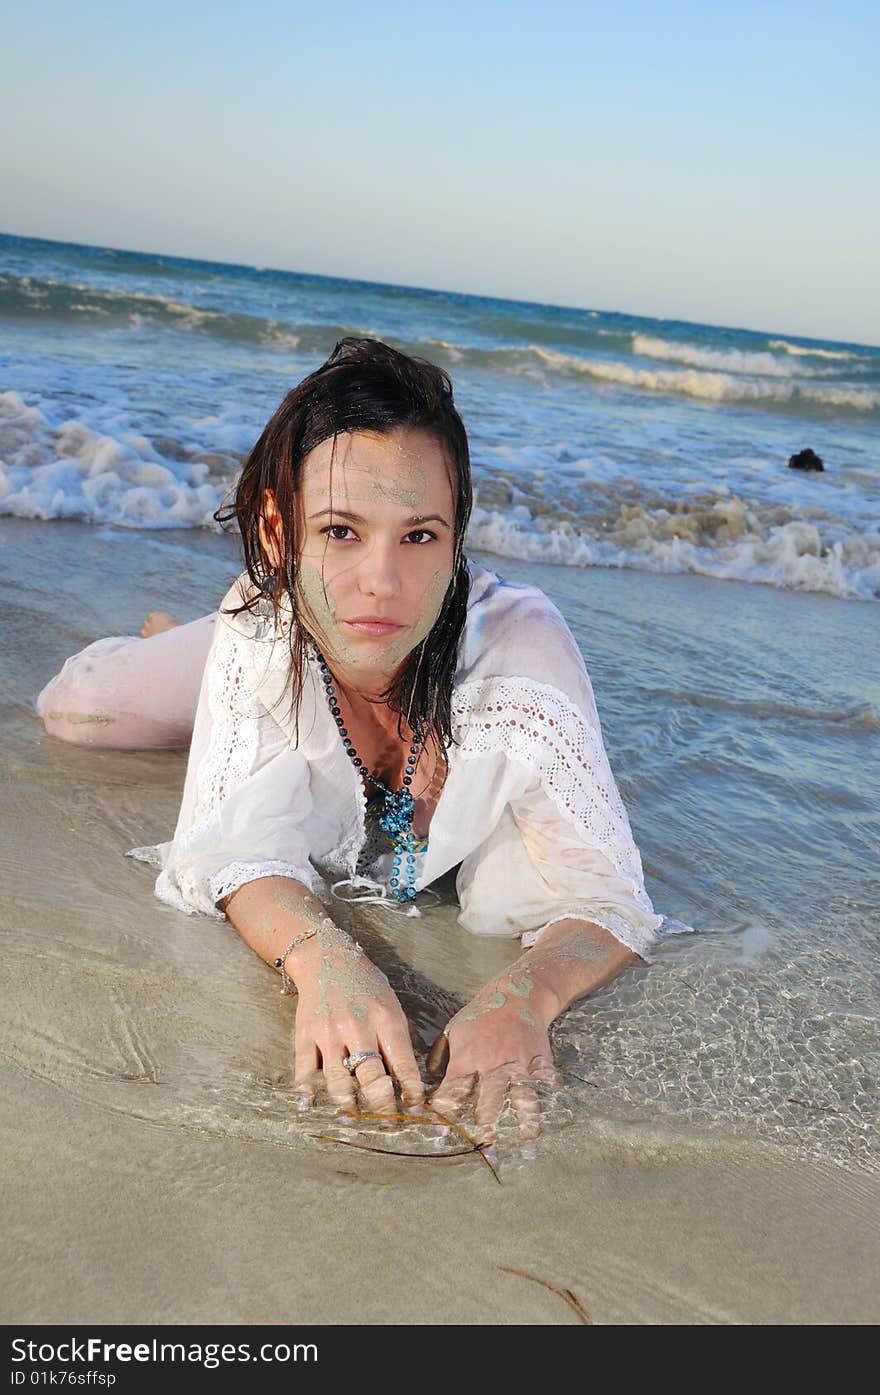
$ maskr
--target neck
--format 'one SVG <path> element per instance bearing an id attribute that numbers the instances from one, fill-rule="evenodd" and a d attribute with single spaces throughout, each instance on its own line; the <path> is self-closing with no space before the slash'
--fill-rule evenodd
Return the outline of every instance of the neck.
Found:
<path id="1" fill-rule="evenodd" d="M 399 712 L 378 696 L 383 686 L 388 687 L 396 674 L 380 675 L 370 672 L 369 681 L 363 673 L 355 671 L 354 681 L 351 681 L 351 671 L 329 664 L 337 696 L 352 714 L 367 718 L 378 727 L 397 738 Z M 402 730 L 412 732 L 412 727 L 404 715 Z"/>
<path id="2" fill-rule="evenodd" d="M 392 683 L 400 671 L 385 672 L 372 669 L 366 670 L 354 668 L 326 659 L 333 677 L 335 686 L 342 697 L 351 701 L 384 705 L 380 696 Z"/>
<path id="3" fill-rule="evenodd" d="M 325 652 L 321 644 L 310 636 L 328 666 L 336 693 L 342 702 L 361 715 L 368 714 L 376 722 L 396 732 L 398 713 L 389 706 L 387 700 L 380 696 L 402 672 L 403 665 L 391 671 L 349 665 L 339 662 Z"/>

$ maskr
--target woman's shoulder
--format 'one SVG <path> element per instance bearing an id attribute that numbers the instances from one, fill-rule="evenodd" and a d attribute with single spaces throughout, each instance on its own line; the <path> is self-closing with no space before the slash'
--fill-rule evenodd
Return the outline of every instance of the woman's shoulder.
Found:
<path id="1" fill-rule="evenodd" d="M 572 663 L 584 667 L 577 644 L 559 607 L 536 585 L 524 582 L 511 582 L 469 558 L 468 563 L 471 579 L 468 612 L 460 646 L 455 686 L 490 677 L 526 677 L 553 683 L 555 677 L 563 677 Z"/>
<path id="2" fill-rule="evenodd" d="M 559 607 L 535 584 L 508 581 L 469 560 L 472 571 L 471 598 L 456 671 L 453 698 L 456 725 L 480 730 L 497 720 L 497 714 L 511 708 L 545 713 L 549 728 L 577 725 L 583 720 L 599 730 L 599 720 L 592 684 L 580 648 Z"/>

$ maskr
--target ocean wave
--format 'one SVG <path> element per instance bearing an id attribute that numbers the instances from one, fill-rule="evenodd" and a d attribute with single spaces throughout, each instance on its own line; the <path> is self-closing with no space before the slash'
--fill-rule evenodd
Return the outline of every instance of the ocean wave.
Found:
<path id="1" fill-rule="evenodd" d="M 469 345 L 448 337 L 382 335 L 404 351 L 458 366 L 482 368 L 503 376 L 531 376 L 545 382 L 548 374 L 580 378 L 641 392 L 670 394 L 709 402 L 750 404 L 837 412 L 872 413 L 880 409 L 880 388 L 843 381 L 816 383 L 816 369 L 808 379 L 804 368 L 793 363 L 788 371 L 771 353 L 702 349 L 696 344 L 668 341 L 659 336 L 631 333 L 630 343 L 637 354 L 681 362 L 682 368 L 644 367 L 620 357 L 589 356 L 589 341 L 597 331 L 584 330 L 581 354 L 535 342 L 518 345 Z M 90 321 L 103 328 L 128 329 L 135 333 L 156 328 L 211 336 L 309 358 L 324 354 L 346 335 L 375 335 L 375 328 L 341 323 L 303 323 L 192 304 L 182 299 L 127 289 L 97 289 L 84 284 L 0 273 L 0 319 L 29 318 L 76 324 Z M 576 335 L 570 328 L 548 327 L 548 337 Z"/>
<path id="2" fill-rule="evenodd" d="M 97 289 L 80 282 L 58 282 L 53 280 L 0 274 L 0 318 L 37 318 L 76 323 L 85 318 L 97 321 L 106 326 L 126 326 L 137 331 L 147 323 L 154 327 L 209 334 L 224 339 L 303 353 L 324 352 L 344 335 L 368 332 L 343 324 L 291 324 L 275 319 L 195 305 L 166 296 L 130 290 Z"/>
<path id="3" fill-rule="evenodd" d="M 115 437 L 95 431 L 79 420 L 68 420 L 55 427 L 38 408 L 27 405 L 18 393 L 7 391 L 0 394 L 0 514 L 33 519 L 70 519 L 132 527 L 172 528 L 196 526 L 218 528 L 211 516 L 219 505 L 222 491 L 206 459 L 181 460 L 160 453 L 148 439 L 133 432 Z"/>
<path id="4" fill-rule="evenodd" d="M 725 373 L 694 370 L 656 370 L 641 368 L 616 360 L 594 360 L 562 354 L 533 345 L 528 348 L 533 357 L 554 371 L 647 391 L 669 393 L 718 402 L 746 402 L 792 404 L 811 404 L 828 408 L 844 407 L 861 412 L 874 412 L 880 407 L 880 390 L 844 385 L 824 387 L 797 383 L 754 382 Z"/>
<path id="5" fill-rule="evenodd" d="M 870 361 L 870 356 L 844 350 L 832 350 L 796 345 L 782 339 L 769 340 L 769 348 L 797 356 L 809 356 L 833 360 L 851 360 Z"/>
<path id="6" fill-rule="evenodd" d="M 464 346 L 439 338 L 426 337 L 419 341 L 423 349 L 433 350 L 440 349 L 452 362 L 461 362 L 468 351 Z"/>
<path id="7" fill-rule="evenodd" d="M 646 694 L 652 700 L 665 699 L 680 706 L 686 703 L 693 708 L 732 713 L 763 723 L 769 720 L 778 720 L 786 725 L 812 723 L 831 726 L 853 726 L 869 732 L 880 732 L 880 709 L 869 701 L 854 700 L 840 706 L 820 708 L 793 701 L 775 700 L 765 697 L 753 699 L 737 697 L 728 693 L 720 694 L 707 691 L 684 692 L 680 689 L 671 690 L 653 686 Z"/>
<path id="8" fill-rule="evenodd" d="M 538 476 L 487 474 L 475 468 L 475 503 L 468 538 L 473 547 L 504 556 L 577 567 L 599 565 L 669 572 L 695 572 L 725 580 L 737 580 L 869 600 L 880 598 L 880 532 L 858 531 L 858 523 L 830 515 L 814 506 L 750 501 L 736 494 L 704 493 L 671 500 L 633 494 L 633 480 L 594 482 L 572 477 L 572 490 L 557 490 L 549 497 Z M 194 527 L 219 529 L 212 516 L 235 483 L 250 433 L 243 421 L 212 417 L 187 426 L 199 439 L 152 437 L 116 425 L 112 434 L 74 418 L 51 420 L 52 403 L 43 412 L 13 391 L 0 392 L 0 514 L 35 519 L 79 519 L 86 522 L 152 529 Z"/>
<path id="9" fill-rule="evenodd" d="M 794 375 L 815 376 L 817 370 L 809 365 L 787 362 L 768 351 L 709 349 L 697 344 L 663 339 L 642 334 L 634 331 L 632 335 L 633 352 L 639 356 L 686 364 L 691 366 L 739 374 L 790 378 Z M 832 375 L 836 370 L 830 369 L 824 372 Z"/>
<path id="10" fill-rule="evenodd" d="M 484 509 L 477 501 L 472 514 L 468 540 L 481 550 L 518 559 L 576 567 L 609 566 L 672 573 L 691 572 L 730 581 L 740 581 L 872 601 L 880 599 L 880 532 L 866 533 L 838 524 L 824 536 L 819 522 L 791 516 L 784 508 L 751 505 L 735 494 L 721 499 L 679 501 L 671 508 L 624 503 L 605 517 L 581 526 L 549 516 L 535 517 L 524 504 L 509 510 Z"/>
<path id="11" fill-rule="evenodd" d="M 421 340 L 413 347 L 400 343 L 409 352 L 424 352 L 427 347 L 439 358 L 451 363 L 486 368 L 501 375 L 533 377 L 546 383 L 548 374 L 582 378 L 644 392 L 666 394 L 719 403 L 743 403 L 833 411 L 842 409 L 869 414 L 880 409 L 880 388 L 840 381 L 817 384 L 815 371 L 808 376 L 799 368 L 769 373 L 771 355 L 708 350 L 701 354 L 706 366 L 685 368 L 646 368 L 619 358 L 600 358 L 568 353 L 536 343 L 521 346 L 473 347 L 436 338 Z M 643 342 L 666 346 L 666 341 L 644 336 Z M 759 360 L 762 376 L 758 376 L 759 369 L 748 360 Z M 719 363 L 719 371 L 710 371 L 711 362 Z M 698 352 L 695 347 L 691 355 L 696 362 Z M 721 365 L 732 371 L 720 371 Z M 689 346 L 681 346 L 690 354 Z"/>

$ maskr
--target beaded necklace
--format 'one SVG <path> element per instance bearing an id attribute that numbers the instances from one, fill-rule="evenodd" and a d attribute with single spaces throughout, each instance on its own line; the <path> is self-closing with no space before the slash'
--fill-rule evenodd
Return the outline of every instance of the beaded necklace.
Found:
<path id="1" fill-rule="evenodd" d="M 415 804 L 410 788 L 420 752 L 424 749 L 424 725 L 420 718 L 412 725 L 413 737 L 401 789 L 394 791 L 368 769 L 352 744 L 339 707 L 329 667 L 317 646 L 313 646 L 315 656 L 318 661 L 330 709 L 347 753 L 352 762 L 384 796 L 384 810 L 378 812 L 378 824 L 391 838 L 394 845 L 393 868 L 389 883 L 392 896 L 399 901 L 411 902 L 415 900 L 415 868 L 416 854 L 424 840 L 416 839 L 412 831 L 412 820 Z"/>

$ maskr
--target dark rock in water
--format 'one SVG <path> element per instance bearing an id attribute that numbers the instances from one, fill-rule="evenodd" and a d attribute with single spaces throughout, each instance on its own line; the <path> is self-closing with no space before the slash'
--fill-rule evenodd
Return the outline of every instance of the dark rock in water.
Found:
<path id="1" fill-rule="evenodd" d="M 822 460 L 812 449 L 807 448 L 791 456 L 787 466 L 792 469 L 824 471 L 824 465 Z"/>

